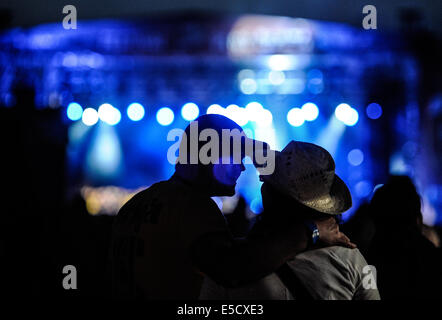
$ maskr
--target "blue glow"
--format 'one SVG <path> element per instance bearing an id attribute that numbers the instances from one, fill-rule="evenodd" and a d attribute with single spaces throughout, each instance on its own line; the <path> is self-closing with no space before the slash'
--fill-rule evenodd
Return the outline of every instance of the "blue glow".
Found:
<path id="1" fill-rule="evenodd" d="M 221 106 L 218 104 L 213 104 L 209 106 L 206 112 L 206 114 L 217 114 L 224 115 L 225 113 L 225 109 Z"/>
<path id="2" fill-rule="evenodd" d="M 251 102 L 246 105 L 245 110 L 247 116 L 250 121 L 261 122 L 262 115 L 264 110 L 263 106 L 260 103 L 256 102 Z"/>
<path id="3" fill-rule="evenodd" d="M 289 124 L 295 127 L 298 127 L 303 125 L 305 121 L 304 116 L 304 112 L 299 108 L 293 108 L 288 112 L 287 116 L 287 120 Z"/>
<path id="4" fill-rule="evenodd" d="M 242 93 L 247 94 L 254 94 L 257 90 L 258 87 L 256 82 L 254 79 L 248 78 L 246 78 L 240 81 L 240 89 Z"/>
<path id="5" fill-rule="evenodd" d="M 247 114 L 245 109 L 238 106 L 234 104 L 232 104 L 225 108 L 225 115 L 238 124 L 238 125 L 243 126 L 248 123 L 248 119 Z"/>
<path id="6" fill-rule="evenodd" d="M 303 113 L 304 119 L 307 121 L 313 121 L 317 118 L 319 114 L 319 110 L 316 104 L 309 102 L 305 104 L 304 104 L 301 109 Z"/>
<path id="7" fill-rule="evenodd" d="M 105 103 L 100 106 L 98 110 L 98 116 L 100 120 L 110 125 L 115 125 L 119 123 L 121 119 L 121 113 L 118 109 L 107 103 Z"/>
<path id="8" fill-rule="evenodd" d="M 85 125 L 90 126 L 91 126 L 97 123 L 99 119 L 99 118 L 98 114 L 96 110 L 92 108 L 86 108 L 83 112 L 82 117 L 82 121 Z"/>
<path id="9" fill-rule="evenodd" d="M 363 198 L 369 196 L 371 193 L 373 189 L 373 186 L 371 182 L 367 180 L 363 180 L 361 181 L 360 181 L 356 184 L 354 189 L 356 194 L 359 198 Z"/>
<path id="10" fill-rule="evenodd" d="M 83 108 L 77 103 L 73 102 L 69 104 L 67 108 L 67 116 L 70 120 L 75 121 L 76 121 L 82 118 L 83 110 Z"/>
<path id="11" fill-rule="evenodd" d="M 260 197 L 256 197 L 258 198 L 255 198 L 251 201 L 250 206 L 251 211 L 256 214 L 260 214 L 263 210 L 263 208 L 262 201 Z"/>
<path id="12" fill-rule="evenodd" d="M 381 117 L 382 113 L 382 108 L 379 104 L 375 103 L 372 103 L 368 105 L 366 109 L 366 113 L 369 118 L 375 120 Z"/>
<path id="13" fill-rule="evenodd" d="M 167 126 L 171 124 L 174 120 L 174 113 L 171 109 L 167 107 L 162 107 L 164 108 L 159 109 L 156 114 L 156 118 L 159 124 L 163 126 Z"/>
<path id="14" fill-rule="evenodd" d="M 353 126 L 357 123 L 359 119 L 359 115 L 357 111 L 347 104 L 343 103 L 342 103 L 337 106 L 335 110 L 335 114 L 336 118 L 348 126 Z"/>
<path id="15" fill-rule="evenodd" d="M 191 121 L 197 118 L 199 114 L 199 110 L 198 106 L 194 103 L 191 102 L 189 103 L 184 104 L 181 110 L 181 114 L 184 119 L 188 121 Z"/>
<path id="16" fill-rule="evenodd" d="M 280 71 L 293 69 L 294 65 L 294 57 L 290 55 L 274 54 L 276 55 L 271 55 L 268 59 L 267 63 L 269 68 L 276 71 Z"/>
<path id="17" fill-rule="evenodd" d="M 279 85 L 283 83 L 285 81 L 286 77 L 284 72 L 282 71 L 273 70 L 269 72 L 268 78 L 271 84 L 275 85 Z"/>
<path id="18" fill-rule="evenodd" d="M 145 110 L 143 106 L 141 104 L 137 103 L 132 103 L 128 106 L 127 110 L 127 114 L 130 120 L 135 121 L 139 121 L 143 118 L 145 114 Z"/>
<path id="19" fill-rule="evenodd" d="M 92 176 L 99 179 L 106 178 L 112 178 L 118 175 L 122 164 L 122 152 L 119 140 L 114 128 L 110 126 L 104 125 L 104 123 L 100 123 L 87 154 L 87 159 L 86 157 L 88 175 Z"/>
<path id="20" fill-rule="evenodd" d="M 364 160 L 364 156 L 363 152 L 359 149 L 352 149 L 348 154 L 347 159 L 350 164 L 354 166 L 359 166 Z"/>

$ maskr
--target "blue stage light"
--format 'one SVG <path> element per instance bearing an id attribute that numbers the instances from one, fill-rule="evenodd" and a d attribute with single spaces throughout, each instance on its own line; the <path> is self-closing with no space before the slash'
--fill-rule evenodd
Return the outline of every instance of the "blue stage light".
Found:
<path id="1" fill-rule="evenodd" d="M 199 114 L 199 109 L 197 105 L 194 103 L 191 102 L 184 104 L 181 110 L 181 114 L 184 119 L 188 121 L 191 121 L 197 118 Z"/>
<path id="2" fill-rule="evenodd" d="M 255 214 L 259 214 L 263 211 L 263 207 L 261 198 L 260 197 L 256 197 L 258 198 L 255 198 L 251 201 L 250 206 L 251 211 Z"/>
<path id="3" fill-rule="evenodd" d="M 169 125 L 173 122 L 174 118 L 174 113 L 171 109 L 167 107 L 162 107 L 164 108 L 159 109 L 156 114 L 156 118 L 159 124 L 163 126 L 167 126 Z"/>
<path id="4" fill-rule="evenodd" d="M 127 110 L 127 114 L 130 120 L 135 121 L 139 121 L 143 118 L 145 114 L 145 110 L 143 106 L 141 104 L 137 103 L 132 103 L 128 106 Z"/>
<path id="5" fill-rule="evenodd" d="M 366 111 L 367 115 L 369 118 L 374 120 L 379 118 L 382 114 L 382 108 L 379 104 L 375 103 L 372 103 L 367 106 Z"/>
<path id="6" fill-rule="evenodd" d="M 257 90 L 258 86 L 256 81 L 254 79 L 250 78 L 246 78 L 240 81 L 240 90 L 245 94 L 254 94 Z"/>
<path id="7" fill-rule="evenodd" d="M 280 85 L 285 81 L 286 77 L 284 72 L 282 71 L 273 70 L 269 72 L 268 77 L 269 80 L 271 84 L 276 85 Z"/>
<path id="8" fill-rule="evenodd" d="M 209 106 L 206 112 L 206 114 L 217 114 L 224 115 L 225 113 L 225 109 L 221 106 L 218 104 L 213 104 Z"/>
<path id="9" fill-rule="evenodd" d="M 336 118 L 348 126 L 353 126 L 357 123 L 359 119 L 359 115 L 357 111 L 347 104 L 343 103 L 342 103 L 337 106 L 335 110 L 335 114 Z"/>
<path id="10" fill-rule="evenodd" d="M 115 125 L 119 123 L 121 119 L 121 113 L 118 109 L 107 103 L 105 103 L 100 106 L 98 110 L 98 115 L 100 120 L 110 125 Z"/>
<path id="11" fill-rule="evenodd" d="M 354 189 L 357 197 L 362 198 L 366 197 L 370 195 L 373 189 L 373 186 L 371 181 L 365 180 L 361 180 L 363 181 L 359 181 L 355 186 Z"/>
<path id="12" fill-rule="evenodd" d="M 347 156 L 347 159 L 350 164 L 354 166 L 359 166 L 364 160 L 364 156 L 363 152 L 359 149 L 354 149 L 350 151 Z"/>
<path id="13" fill-rule="evenodd" d="M 319 114 L 319 110 L 316 104 L 309 102 L 303 105 L 301 109 L 303 113 L 304 119 L 307 121 L 313 121 L 317 118 Z"/>
<path id="14" fill-rule="evenodd" d="M 299 108 L 293 108 L 288 112 L 287 116 L 287 120 L 289 124 L 295 127 L 298 127 L 304 124 L 305 119 L 304 118 L 304 112 Z"/>
<path id="15" fill-rule="evenodd" d="M 234 104 L 232 104 L 225 108 L 225 115 L 238 124 L 238 125 L 243 126 L 248 123 L 249 120 L 245 109 L 238 106 Z"/>
<path id="16" fill-rule="evenodd" d="M 247 104 L 245 108 L 246 113 L 250 121 L 254 121 L 258 122 L 264 110 L 263 106 L 259 103 L 257 102 L 251 102 Z"/>
<path id="17" fill-rule="evenodd" d="M 67 116 L 70 120 L 75 121 L 76 121 L 82 118 L 83 110 L 83 108 L 77 103 L 73 102 L 69 104 L 67 108 Z"/>
<path id="18" fill-rule="evenodd" d="M 96 110 L 92 108 L 87 108 L 83 111 L 82 116 L 82 121 L 85 125 L 90 126 L 91 126 L 97 123 L 99 119 L 99 118 L 98 114 Z"/>

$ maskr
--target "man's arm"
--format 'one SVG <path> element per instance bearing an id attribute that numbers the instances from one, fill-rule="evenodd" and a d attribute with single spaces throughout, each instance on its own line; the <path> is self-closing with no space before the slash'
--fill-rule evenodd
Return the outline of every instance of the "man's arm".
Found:
<path id="1" fill-rule="evenodd" d="M 255 281 L 271 273 L 288 260 L 292 258 L 297 254 L 307 249 L 312 232 L 302 224 L 293 224 L 273 232 L 243 239 L 234 239 L 226 233 L 217 233 L 205 234 L 194 241 L 191 247 L 191 254 L 192 260 L 199 270 L 209 276 L 218 283 L 226 287 L 237 287 Z M 331 218 L 330 220 L 316 221 L 320 232 L 320 238 L 325 245 L 342 245 L 353 248 L 354 246 L 345 235 L 340 232 L 335 220 Z"/>

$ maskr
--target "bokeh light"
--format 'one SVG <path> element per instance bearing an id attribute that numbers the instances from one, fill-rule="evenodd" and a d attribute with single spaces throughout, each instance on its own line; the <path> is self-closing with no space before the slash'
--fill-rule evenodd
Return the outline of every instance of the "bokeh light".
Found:
<path id="1" fill-rule="evenodd" d="M 145 114 L 145 110 L 143 106 L 141 104 L 137 103 L 132 103 L 128 106 L 127 110 L 127 114 L 130 120 L 135 121 L 139 121 L 143 118 Z"/>
<path id="2" fill-rule="evenodd" d="M 158 123 L 163 126 L 167 126 L 171 124 L 173 122 L 174 118 L 174 113 L 171 109 L 167 107 L 162 107 L 164 108 L 159 109 L 156 114 L 156 118 Z"/>

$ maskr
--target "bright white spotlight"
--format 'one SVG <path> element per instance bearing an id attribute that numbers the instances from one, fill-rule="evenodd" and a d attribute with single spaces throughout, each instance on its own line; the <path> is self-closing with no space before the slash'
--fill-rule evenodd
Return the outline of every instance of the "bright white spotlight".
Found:
<path id="1" fill-rule="evenodd" d="M 307 121 L 313 121 L 317 118 L 319 114 L 319 110 L 316 104 L 309 102 L 303 105 L 301 109 L 303 113 L 304 119 Z"/>
<path id="2" fill-rule="evenodd" d="M 304 124 L 305 119 L 304 118 L 304 112 L 299 108 L 293 108 L 288 112 L 287 116 L 287 120 L 289 124 L 295 127 L 298 127 Z"/>
<path id="3" fill-rule="evenodd" d="M 83 112 L 82 117 L 82 121 L 85 125 L 90 126 L 91 126 L 97 123 L 99 118 L 96 110 L 92 108 L 86 108 Z"/>
<path id="4" fill-rule="evenodd" d="M 260 103 L 256 102 L 251 102 L 247 104 L 245 108 L 245 111 L 250 121 L 258 121 L 262 112 L 264 109 L 262 105 Z"/>
<path id="5" fill-rule="evenodd" d="M 213 104 L 209 106 L 206 112 L 206 114 L 217 114 L 224 115 L 225 111 L 225 109 L 221 106 L 218 104 Z"/>
<path id="6" fill-rule="evenodd" d="M 226 116 L 237 123 L 238 125 L 243 126 L 248 123 L 248 119 L 247 114 L 244 108 L 241 108 L 233 103 L 226 108 Z"/>
<path id="7" fill-rule="evenodd" d="M 273 116 L 270 110 L 266 109 L 263 109 L 259 115 L 259 116 L 256 122 L 257 122 L 258 125 L 265 127 L 265 126 L 269 126 L 271 125 L 273 120 Z"/>
<path id="8" fill-rule="evenodd" d="M 358 122 L 359 118 L 358 112 L 347 104 L 343 103 L 340 103 L 335 110 L 335 114 L 336 118 L 348 126 L 353 126 Z"/>
<path id="9" fill-rule="evenodd" d="M 82 118 L 83 108 L 77 103 L 73 102 L 69 104 L 67 110 L 67 116 L 70 120 L 75 121 L 76 121 Z"/>
<path id="10" fill-rule="evenodd" d="M 169 125 L 173 122 L 174 118 L 174 113 L 171 109 L 167 107 L 162 107 L 164 108 L 159 109 L 156 114 L 156 118 L 159 124 L 163 126 L 167 126 Z"/>
<path id="11" fill-rule="evenodd" d="M 194 103 L 190 103 L 192 102 L 184 104 L 181 110 L 181 114 L 184 119 L 188 121 L 191 121 L 197 118 L 199 114 L 199 110 L 198 106 Z"/>
<path id="12" fill-rule="evenodd" d="M 127 114 L 130 120 L 135 121 L 139 121 L 143 118 L 145 114 L 145 110 L 143 106 L 141 104 L 137 103 L 132 103 L 128 106 L 127 110 Z"/>
<path id="13" fill-rule="evenodd" d="M 255 80 L 250 78 L 247 78 L 240 81 L 240 90 L 245 94 L 254 94 L 257 90 L 257 84 Z"/>
<path id="14" fill-rule="evenodd" d="M 98 110 L 98 116 L 100 120 L 110 125 L 115 125 L 120 122 L 121 118 L 121 114 L 119 110 L 111 105 L 107 103 L 105 103 L 100 106 Z"/>
<path id="15" fill-rule="evenodd" d="M 292 68 L 293 66 L 293 57 L 289 55 L 275 54 L 276 55 L 272 55 L 269 57 L 267 62 L 270 69 L 278 71 L 288 70 Z"/>

